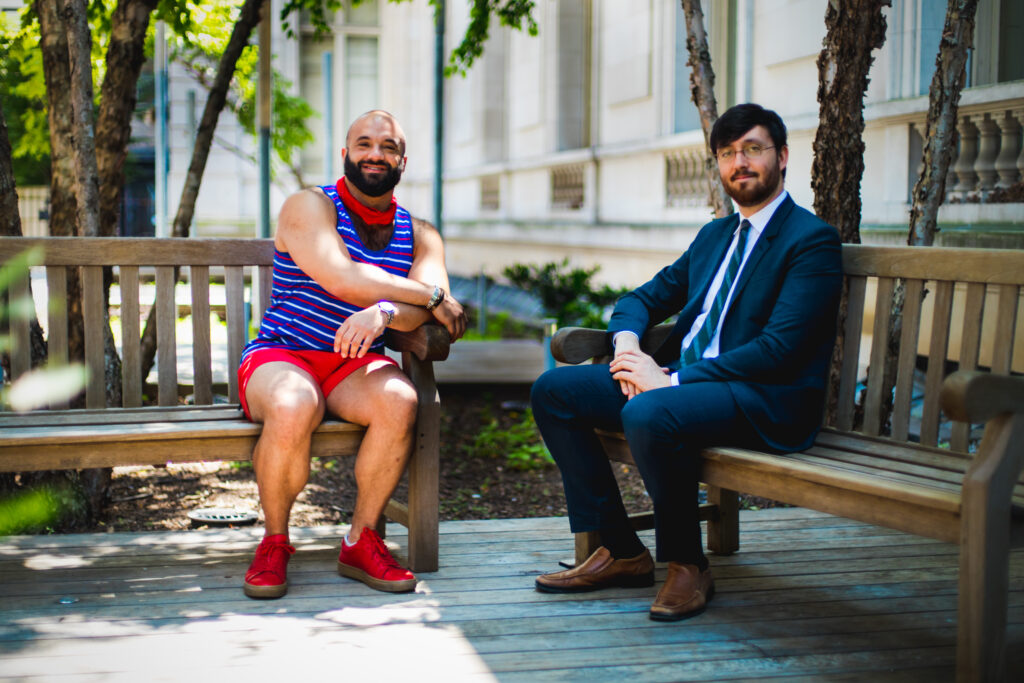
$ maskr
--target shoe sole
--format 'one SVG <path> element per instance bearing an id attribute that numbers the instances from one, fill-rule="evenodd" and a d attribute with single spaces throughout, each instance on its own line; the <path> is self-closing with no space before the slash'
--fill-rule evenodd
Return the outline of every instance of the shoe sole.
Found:
<path id="1" fill-rule="evenodd" d="M 287 582 L 283 584 L 274 586 L 263 586 L 250 584 L 246 582 L 243 586 L 244 594 L 248 597 L 256 599 L 274 599 L 282 597 L 287 593 Z"/>
<path id="2" fill-rule="evenodd" d="M 416 578 L 399 581 L 388 581 L 376 578 L 371 576 L 362 570 L 340 562 L 337 563 L 338 573 L 342 576 L 363 582 L 363 583 L 379 591 L 397 593 L 406 592 L 410 592 L 414 590 L 417 582 Z"/>
<path id="3" fill-rule="evenodd" d="M 630 588 L 650 587 L 654 585 L 654 571 L 648 574 L 622 577 L 609 582 L 593 585 L 574 587 L 576 586 L 553 586 L 541 583 L 539 580 L 535 580 L 535 587 L 537 591 L 548 593 L 584 593 L 613 587 Z"/>

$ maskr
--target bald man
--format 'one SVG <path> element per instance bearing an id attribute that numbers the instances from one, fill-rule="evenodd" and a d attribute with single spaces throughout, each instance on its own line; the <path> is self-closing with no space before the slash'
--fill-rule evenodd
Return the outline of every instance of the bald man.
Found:
<path id="1" fill-rule="evenodd" d="M 252 457 L 265 523 L 265 535 L 244 580 L 244 593 L 251 598 L 280 598 L 287 592 L 286 564 L 294 549 L 289 543 L 288 524 L 291 507 L 308 480 L 311 436 L 326 412 L 367 428 L 355 464 L 357 498 L 349 533 L 341 545 L 338 572 L 381 591 L 402 592 L 414 590 L 417 578 L 395 561 L 374 528 L 405 467 L 411 451 L 417 406 L 416 388 L 384 352 L 382 334 L 387 327 L 408 332 L 433 319 L 445 326 L 454 342 L 466 331 L 464 308 L 450 295 L 441 237 L 435 228 L 399 207 L 392 193 L 406 165 L 404 132 L 390 113 L 378 110 L 365 113 L 350 126 L 342 154 L 345 175 L 336 184 L 302 190 L 287 199 L 280 212 L 275 239 L 272 298 L 257 337 L 245 348 L 238 373 L 242 406 L 249 419 L 264 425 Z"/>

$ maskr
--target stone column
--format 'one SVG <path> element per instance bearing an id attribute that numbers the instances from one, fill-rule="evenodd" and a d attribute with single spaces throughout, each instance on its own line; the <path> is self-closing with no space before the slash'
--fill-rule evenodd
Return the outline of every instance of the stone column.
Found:
<path id="1" fill-rule="evenodd" d="M 978 188 L 983 202 L 995 185 L 998 178 L 995 167 L 995 163 L 999 152 L 1000 138 L 1000 130 L 990 114 L 985 113 L 978 122 L 979 138 L 978 153 L 974 166 L 978 179 Z"/>
<path id="2" fill-rule="evenodd" d="M 974 192 L 977 182 L 977 176 L 974 170 L 974 165 L 978 155 L 978 129 L 971 120 L 971 116 L 963 116 L 958 127 L 958 134 L 960 139 L 959 154 L 954 170 L 958 181 L 952 190 L 951 197 L 962 201 L 966 199 L 968 195 Z"/>
<path id="3" fill-rule="evenodd" d="M 995 163 L 995 170 L 998 175 L 997 188 L 1004 189 L 1008 188 L 1015 184 L 1020 176 L 1017 166 L 1017 149 L 1020 143 L 1021 127 L 1019 122 L 1014 116 L 1015 112 L 1006 111 L 1004 116 L 997 121 L 1001 132 L 1000 151 Z"/>

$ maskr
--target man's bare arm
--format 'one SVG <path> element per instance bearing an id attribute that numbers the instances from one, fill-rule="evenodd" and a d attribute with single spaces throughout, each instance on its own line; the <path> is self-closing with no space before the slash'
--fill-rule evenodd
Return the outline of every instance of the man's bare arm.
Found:
<path id="1" fill-rule="evenodd" d="M 296 265 L 330 293 L 356 305 L 368 307 L 383 299 L 421 306 L 428 304 L 434 290 L 434 284 L 390 274 L 375 266 L 358 263 L 352 260 L 343 241 L 336 231 L 337 215 L 333 203 L 318 190 L 303 190 L 289 197 L 282 208 L 274 243 L 278 249 L 289 253 Z"/>

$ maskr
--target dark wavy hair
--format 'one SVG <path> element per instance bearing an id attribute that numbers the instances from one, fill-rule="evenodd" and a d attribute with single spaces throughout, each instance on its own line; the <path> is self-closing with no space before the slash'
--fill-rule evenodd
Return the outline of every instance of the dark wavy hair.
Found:
<path id="1" fill-rule="evenodd" d="M 787 130 L 780 116 L 775 112 L 753 103 L 744 103 L 729 108 L 714 124 L 710 135 L 709 142 L 712 154 L 716 154 L 718 147 L 728 145 L 738 139 L 755 126 L 763 126 L 768 132 L 776 148 L 780 149 L 787 145 Z"/>

